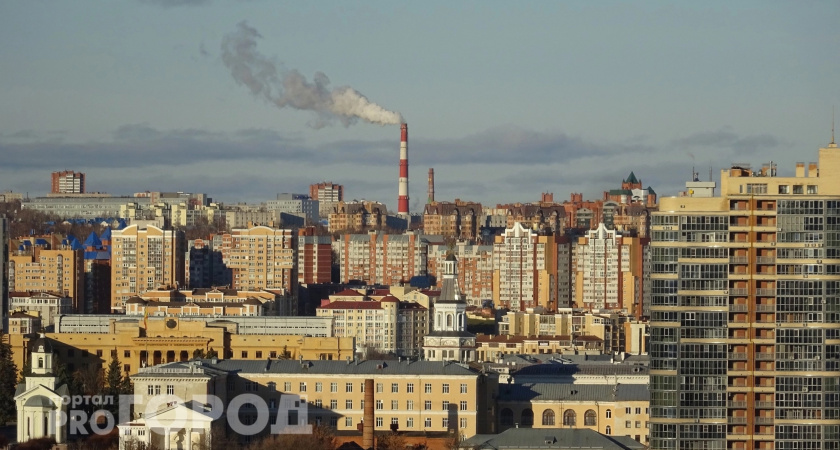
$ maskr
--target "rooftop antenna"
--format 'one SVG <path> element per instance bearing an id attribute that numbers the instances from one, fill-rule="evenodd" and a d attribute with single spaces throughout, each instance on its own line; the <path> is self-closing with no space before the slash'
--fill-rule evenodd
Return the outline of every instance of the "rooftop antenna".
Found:
<path id="1" fill-rule="evenodd" d="M 713 180 L 713 170 L 711 162 L 710 161 L 709 172 L 709 181 L 712 182 Z"/>
<path id="2" fill-rule="evenodd" d="M 835 108 L 833 105 L 832 110 L 832 135 L 830 144 L 835 144 L 835 132 L 834 134 L 835 128 Z"/>

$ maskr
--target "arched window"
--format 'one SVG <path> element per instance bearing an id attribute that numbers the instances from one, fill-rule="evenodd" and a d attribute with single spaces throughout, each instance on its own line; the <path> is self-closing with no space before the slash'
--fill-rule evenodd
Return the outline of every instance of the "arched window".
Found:
<path id="1" fill-rule="evenodd" d="M 548 409 L 543 412 L 542 417 L 542 425 L 545 426 L 554 426 L 555 424 L 555 415 L 554 411 Z"/>
<path id="2" fill-rule="evenodd" d="M 463 314 L 459 314 L 458 317 L 458 321 L 459 329 L 463 330 L 465 328 L 464 323 L 464 319 L 465 315 Z"/>
<path id="3" fill-rule="evenodd" d="M 611 410 L 609 409 L 607 409 L 605 413 L 605 417 L 608 419 L 610 419 L 612 417 Z"/>
<path id="4" fill-rule="evenodd" d="M 532 427 L 534 423 L 534 415 L 531 409 L 526 408 L 526 409 L 522 411 L 521 418 L 521 423 L 522 427 Z"/>
<path id="5" fill-rule="evenodd" d="M 608 426 L 606 426 L 605 430 L 605 434 L 607 435 L 611 435 L 611 428 L 608 424 Z"/>
<path id="6" fill-rule="evenodd" d="M 500 422 L 501 426 L 513 426 L 514 422 L 512 409 L 507 408 L 503 408 L 500 413 Z"/>
<path id="7" fill-rule="evenodd" d="M 572 427 L 576 425 L 576 414 L 574 410 L 568 409 L 564 412 L 563 417 L 563 426 L 572 426 Z"/>
<path id="8" fill-rule="evenodd" d="M 584 423 L 585 426 L 596 426 L 597 424 L 597 415 L 595 411 L 590 409 L 585 412 Z"/>
<path id="9" fill-rule="evenodd" d="M 452 328 L 453 322 L 453 318 L 452 314 L 447 314 L 446 319 L 446 326 L 448 329 Z"/>
<path id="10" fill-rule="evenodd" d="M 435 324 L 437 327 L 441 327 L 443 324 L 442 319 L 442 315 L 441 313 L 437 313 L 436 316 Z"/>
<path id="11" fill-rule="evenodd" d="M 40 369 L 44 368 L 44 359 L 40 357 L 39 356 L 38 363 L 38 368 Z"/>

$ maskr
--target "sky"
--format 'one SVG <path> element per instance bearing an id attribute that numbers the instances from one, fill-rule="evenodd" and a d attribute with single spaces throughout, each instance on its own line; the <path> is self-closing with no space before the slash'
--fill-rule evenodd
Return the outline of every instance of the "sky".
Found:
<path id="1" fill-rule="evenodd" d="M 486 204 L 538 201 L 544 191 L 563 201 L 574 191 L 596 200 L 632 172 L 661 196 L 677 195 L 695 168 L 704 180 L 733 164 L 777 162 L 779 175 L 792 177 L 796 161 L 816 161 L 817 150 L 831 142 L 833 108 L 840 100 L 840 32 L 840 1 L 573 2 L 569 1 L 329 1 L 159 0 L 87 1 L 8 0 L 0 5 L 0 189 L 45 196 L 50 188 L 50 173 L 61 169 L 86 172 L 88 190 L 124 195 L 145 191 L 202 192 L 223 203 L 267 201 L 280 192 L 307 192 L 310 184 L 328 180 L 345 186 L 346 199 L 378 200 L 396 210 L 400 119 L 409 123 L 410 210 L 420 213 L 426 200 L 428 168 L 435 168 L 436 201 L 470 200 Z"/>

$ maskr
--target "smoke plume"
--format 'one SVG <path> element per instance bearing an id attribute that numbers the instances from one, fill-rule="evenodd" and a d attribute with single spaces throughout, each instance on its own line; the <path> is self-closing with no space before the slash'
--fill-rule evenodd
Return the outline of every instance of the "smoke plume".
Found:
<path id="1" fill-rule="evenodd" d="M 254 96 L 264 99 L 280 108 L 291 107 L 296 109 L 312 111 L 317 114 L 317 120 L 310 123 L 313 127 L 320 128 L 338 119 L 345 127 L 355 123 L 360 119 L 370 123 L 385 125 L 399 124 L 404 121 L 399 113 L 390 111 L 372 102 L 349 85 L 329 89 L 330 79 L 320 71 L 315 73 L 310 83 L 298 70 L 287 70 L 279 63 L 275 64 L 271 59 L 257 52 L 257 38 L 262 38 L 256 29 L 241 21 L 235 31 L 225 36 L 222 42 L 222 61 L 230 70 L 235 81 L 247 87 Z"/>

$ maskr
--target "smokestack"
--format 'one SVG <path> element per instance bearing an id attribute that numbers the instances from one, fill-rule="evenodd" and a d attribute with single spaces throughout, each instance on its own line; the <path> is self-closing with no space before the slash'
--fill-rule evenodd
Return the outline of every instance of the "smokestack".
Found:
<path id="1" fill-rule="evenodd" d="M 399 215 L 408 217 L 409 213 L 408 176 L 408 132 L 407 123 L 401 123 L 401 130 L 400 158 L 399 171 L 399 180 L 398 213 Z"/>
<path id="2" fill-rule="evenodd" d="M 434 186 L 434 169 L 430 167 L 429 171 L 428 182 L 428 203 L 433 203 L 434 201 L 434 195 L 435 191 Z"/>
<path id="3" fill-rule="evenodd" d="M 374 379 L 365 379 L 364 384 L 365 389 L 364 398 L 363 424 L 362 447 L 366 450 L 374 448 Z"/>

